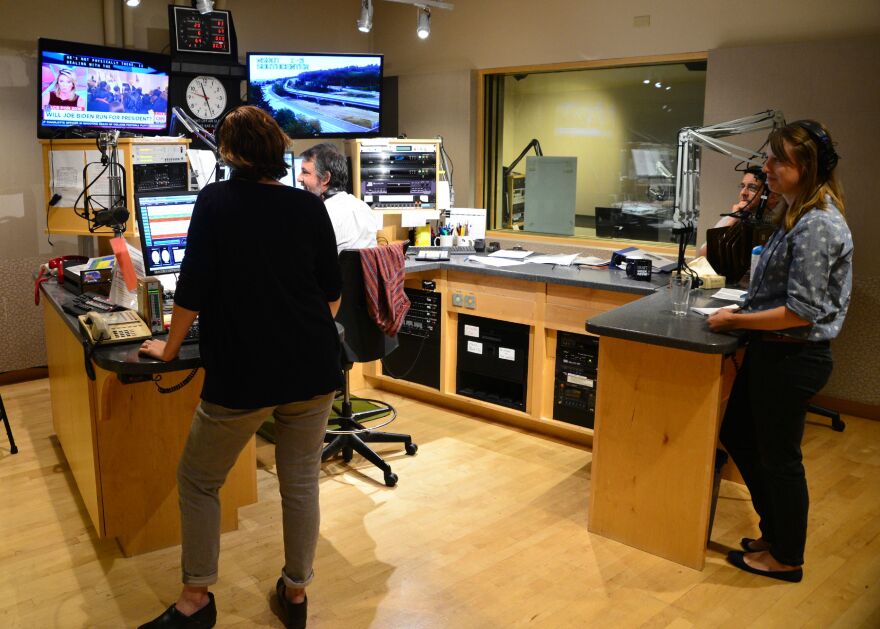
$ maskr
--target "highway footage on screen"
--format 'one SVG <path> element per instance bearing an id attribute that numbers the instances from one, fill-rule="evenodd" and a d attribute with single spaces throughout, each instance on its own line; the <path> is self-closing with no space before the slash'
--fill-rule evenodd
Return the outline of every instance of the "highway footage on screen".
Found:
<path id="1" fill-rule="evenodd" d="M 322 135 L 371 135 L 379 132 L 382 65 L 380 56 L 304 55 L 272 55 L 250 54 L 249 59 L 249 103 L 259 106 L 271 113 L 284 131 L 291 137 L 306 137 Z"/>

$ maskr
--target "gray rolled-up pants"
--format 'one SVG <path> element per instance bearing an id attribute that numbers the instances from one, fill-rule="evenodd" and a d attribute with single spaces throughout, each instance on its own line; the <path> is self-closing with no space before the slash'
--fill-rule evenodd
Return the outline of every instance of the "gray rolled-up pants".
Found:
<path id="1" fill-rule="evenodd" d="M 303 588 L 311 582 L 320 521 L 318 484 L 323 440 L 335 393 L 329 393 L 309 400 L 256 409 L 238 410 L 202 401 L 195 412 L 189 436 L 178 467 L 178 482 L 182 535 L 182 581 L 186 585 L 207 586 L 217 582 L 221 516 L 219 491 L 240 452 L 270 414 L 275 418 L 276 446 L 276 467 L 281 497 L 285 562 L 282 575 L 288 588 Z"/>

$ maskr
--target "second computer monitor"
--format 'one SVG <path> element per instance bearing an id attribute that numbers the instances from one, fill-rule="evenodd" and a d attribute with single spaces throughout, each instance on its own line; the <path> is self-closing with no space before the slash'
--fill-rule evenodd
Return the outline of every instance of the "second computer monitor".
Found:
<path id="1" fill-rule="evenodd" d="M 157 192 L 153 193 L 135 195 L 136 205 L 136 218 L 140 234 L 145 271 L 148 276 L 179 272 L 185 252 L 188 232 L 193 210 L 198 192 Z"/>
<path id="2" fill-rule="evenodd" d="M 297 180 L 303 160 L 301 157 L 294 157 L 292 153 L 285 153 L 284 158 L 289 168 L 286 175 L 279 180 L 283 184 L 301 189 L 305 187 L 299 182 Z"/>

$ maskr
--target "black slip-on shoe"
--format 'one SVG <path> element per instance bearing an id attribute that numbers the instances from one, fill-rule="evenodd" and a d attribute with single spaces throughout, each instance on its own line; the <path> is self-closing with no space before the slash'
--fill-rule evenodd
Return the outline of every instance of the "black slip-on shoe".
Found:
<path id="1" fill-rule="evenodd" d="M 801 567 L 793 570 L 780 570 L 776 571 L 762 570 L 748 565 L 744 559 L 744 552 L 740 551 L 730 551 L 727 556 L 727 561 L 734 566 L 746 572 L 788 582 L 796 583 L 801 581 L 803 577 L 803 571 Z"/>
<path id="2" fill-rule="evenodd" d="M 758 540 L 751 538 L 745 537 L 741 539 L 740 544 L 745 552 L 759 552 L 764 551 L 769 549 L 769 545 L 763 548 L 754 548 L 750 545 Z"/>
<path id="3" fill-rule="evenodd" d="M 173 604 L 157 618 L 145 624 L 140 625 L 138 629 L 209 629 L 216 625 L 216 607 L 213 593 L 208 592 L 209 601 L 206 606 L 189 616 L 182 613 Z"/>
<path id="4" fill-rule="evenodd" d="M 285 595 L 286 585 L 281 576 L 276 585 L 276 592 L 284 623 L 287 629 L 305 629 L 307 621 L 307 607 L 308 601 L 307 597 L 300 603 L 294 603 L 288 600 Z"/>

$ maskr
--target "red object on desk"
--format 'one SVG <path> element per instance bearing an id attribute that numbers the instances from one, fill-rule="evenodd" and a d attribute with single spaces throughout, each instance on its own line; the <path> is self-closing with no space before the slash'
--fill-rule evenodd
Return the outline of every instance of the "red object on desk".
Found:
<path id="1" fill-rule="evenodd" d="M 122 272 L 126 287 L 130 291 L 137 289 L 137 279 L 129 253 L 127 244 L 123 237 L 119 236 L 110 240 L 111 246 L 116 257 L 118 269 Z"/>

